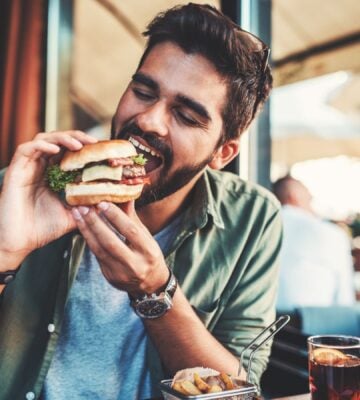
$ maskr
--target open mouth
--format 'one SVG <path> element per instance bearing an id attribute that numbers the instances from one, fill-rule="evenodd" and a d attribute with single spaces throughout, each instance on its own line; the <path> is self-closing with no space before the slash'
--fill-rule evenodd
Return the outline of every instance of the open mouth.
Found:
<path id="1" fill-rule="evenodd" d="M 136 147 L 138 153 L 144 154 L 144 155 L 147 160 L 145 167 L 146 173 L 147 173 L 151 172 L 159 167 L 163 163 L 163 159 L 161 155 L 156 151 L 152 149 L 141 143 L 137 140 L 131 136 L 130 136 L 128 140 Z"/>

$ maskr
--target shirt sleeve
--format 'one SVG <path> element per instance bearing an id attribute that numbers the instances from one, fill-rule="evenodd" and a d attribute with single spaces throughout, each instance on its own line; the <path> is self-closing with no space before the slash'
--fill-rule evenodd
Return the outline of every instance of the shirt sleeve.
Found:
<path id="1" fill-rule="evenodd" d="M 215 327 L 213 332 L 220 342 L 232 352 L 235 356 L 239 357 L 243 349 L 265 328 L 275 320 L 275 305 L 278 282 L 278 260 L 282 236 L 282 227 L 280 214 L 278 210 L 259 231 L 257 240 L 251 239 L 256 243 L 245 267 L 241 266 L 243 273 L 228 302 L 225 309 Z M 250 380 L 258 385 L 261 375 L 266 367 L 270 353 L 271 342 L 257 351 L 252 360 Z M 244 366 L 247 370 L 249 357 L 248 351 L 244 359 Z"/>

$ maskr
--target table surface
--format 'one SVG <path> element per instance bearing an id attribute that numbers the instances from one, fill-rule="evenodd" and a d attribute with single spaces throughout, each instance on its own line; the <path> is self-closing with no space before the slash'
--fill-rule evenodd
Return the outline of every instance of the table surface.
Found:
<path id="1" fill-rule="evenodd" d="M 275 399 L 273 400 L 310 400 L 310 394 L 302 394 L 304 395 L 299 395 L 286 397 Z"/>

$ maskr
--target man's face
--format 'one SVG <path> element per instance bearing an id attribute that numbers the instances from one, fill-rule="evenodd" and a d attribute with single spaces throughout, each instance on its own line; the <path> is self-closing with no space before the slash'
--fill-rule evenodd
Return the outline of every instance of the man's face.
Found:
<path id="1" fill-rule="evenodd" d="M 154 47 L 150 52 L 128 86 L 120 101 L 113 119 L 112 137 L 129 139 L 148 160 L 146 170 L 152 184 L 145 187 L 139 206 L 144 205 L 170 195 L 185 185 L 189 185 L 199 177 L 204 168 L 212 159 L 223 129 L 221 114 L 226 94 L 226 85 L 210 62 L 200 55 L 184 53 L 176 44 L 165 42 Z"/>

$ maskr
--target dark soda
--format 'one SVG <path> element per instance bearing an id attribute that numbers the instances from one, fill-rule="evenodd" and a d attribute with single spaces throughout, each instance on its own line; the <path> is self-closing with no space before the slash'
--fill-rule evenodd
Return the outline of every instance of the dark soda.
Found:
<path id="1" fill-rule="evenodd" d="M 349 355 L 348 354 L 345 359 L 338 360 L 337 362 L 332 362 L 331 365 L 314 360 L 309 360 L 310 392 L 313 400 L 360 400 L 360 358 Z"/>

